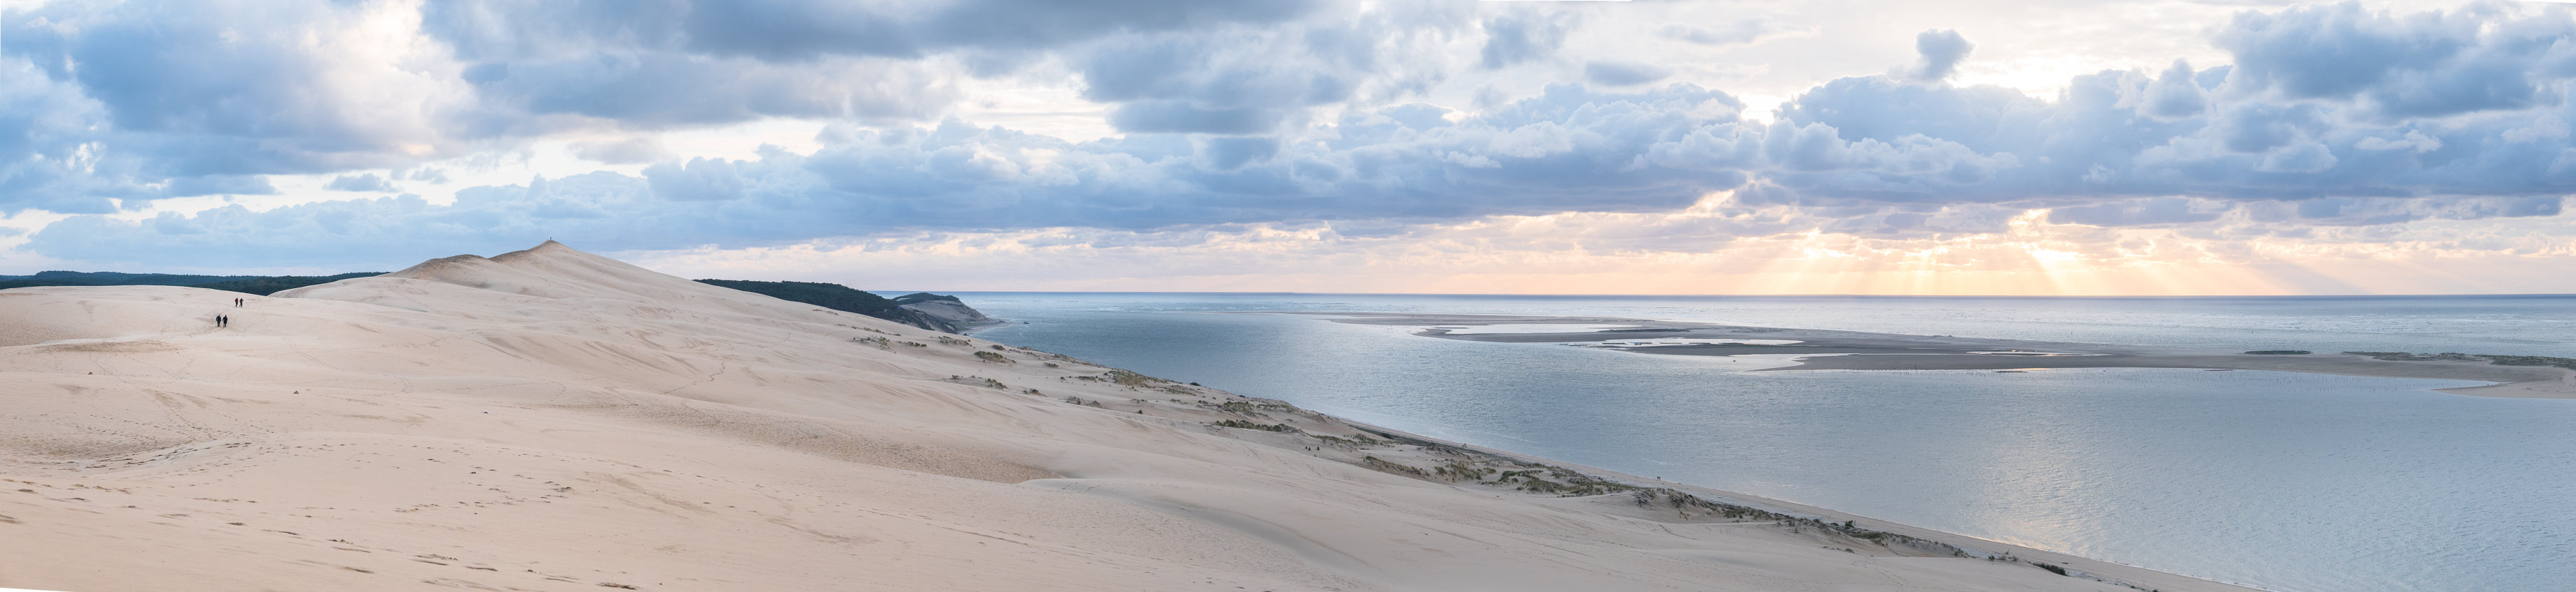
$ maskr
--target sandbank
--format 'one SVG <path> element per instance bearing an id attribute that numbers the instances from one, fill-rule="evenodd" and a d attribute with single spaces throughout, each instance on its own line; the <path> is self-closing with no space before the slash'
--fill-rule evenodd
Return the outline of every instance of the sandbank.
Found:
<path id="1" fill-rule="evenodd" d="M 1658 355 L 1725 356 L 1750 355 L 1806 355 L 1798 365 L 1760 369 L 1755 371 L 1843 370 L 2017 370 L 2091 368 L 2166 368 L 2260 370 L 2378 377 L 2471 380 L 2497 384 L 2438 390 L 2463 395 L 2529 398 L 2576 398 L 2576 360 L 2513 355 L 2491 355 L 2316 352 L 2296 355 L 2251 354 L 2244 351 L 2207 350 L 1749 326 L 1629 318 L 1389 313 L 1311 312 L 1334 322 L 1386 326 L 1453 326 L 1558 324 L 1572 326 L 1628 325 L 1636 328 L 1581 332 L 1455 334 L 1435 327 L 1415 334 L 1446 339 L 1509 343 L 1584 343 L 1592 347 Z M 1729 338 L 1797 341 L 1793 344 L 1705 344 L 1621 346 L 1618 341 Z M 2501 361 L 2560 365 L 2504 365 Z"/>

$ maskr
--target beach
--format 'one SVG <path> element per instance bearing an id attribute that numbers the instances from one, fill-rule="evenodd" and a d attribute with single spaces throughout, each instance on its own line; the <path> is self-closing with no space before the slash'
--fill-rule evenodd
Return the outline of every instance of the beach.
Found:
<path id="1" fill-rule="evenodd" d="M 0 417 L 0 587 L 74 591 L 323 589 L 642 590 L 858 589 L 1245 590 L 1814 590 L 1891 587 L 2003 590 L 2232 590 L 2234 586 L 1990 543 L 1811 508 L 1462 446 L 1349 422 L 1286 404 L 1094 365 L 1082 360 L 706 286 L 549 243 L 526 252 L 434 260 L 397 273 L 293 290 L 230 308 L 231 293 L 158 286 L 28 288 L 0 292 L 0 373 L 8 412 Z M 221 330 L 204 320 L 218 311 L 235 319 Z"/>

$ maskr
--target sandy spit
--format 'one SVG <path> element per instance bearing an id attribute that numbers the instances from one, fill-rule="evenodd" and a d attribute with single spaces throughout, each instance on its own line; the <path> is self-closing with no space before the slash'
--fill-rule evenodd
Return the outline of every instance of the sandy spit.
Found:
<path id="1" fill-rule="evenodd" d="M 1800 362 L 1759 371 L 1842 370 L 2017 370 L 2091 368 L 2169 368 L 2259 370 L 2361 376 L 2485 381 L 2496 384 L 2438 390 L 2463 395 L 2529 398 L 2576 398 L 2576 368 L 2544 365 L 2505 365 L 2503 361 L 2576 364 L 2575 360 L 2486 355 L 2316 352 L 2296 355 L 1981 338 L 1728 325 L 1644 319 L 1457 314 L 1304 312 L 1290 314 L 1326 316 L 1336 323 L 1395 326 L 1465 326 L 1506 324 L 1623 325 L 1635 328 L 1573 333 L 1454 333 L 1434 327 L 1417 333 L 1426 337 L 1491 342 L 1536 343 L 1600 343 L 1595 347 L 1658 355 L 1729 356 L 1758 355 L 1791 356 Z M 1659 345 L 1653 341 L 1748 339 L 1798 342 L 1794 344 L 1735 344 Z"/>

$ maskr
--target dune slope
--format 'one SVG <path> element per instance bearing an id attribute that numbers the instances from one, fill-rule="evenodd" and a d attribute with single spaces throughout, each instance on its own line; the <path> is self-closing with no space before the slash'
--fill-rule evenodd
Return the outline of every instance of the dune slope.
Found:
<path id="1" fill-rule="evenodd" d="M 138 590 L 1269 590 L 2130 590 L 2129 586 L 2059 575 L 2021 563 L 1947 556 L 1777 521 L 1725 518 L 1627 490 L 1586 498 L 1537 493 L 1473 467 L 1498 462 L 1385 441 L 1342 421 L 1288 406 L 665 276 L 553 243 L 500 256 L 441 258 L 392 274 L 295 289 L 231 308 L 235 293 L 157 286 L 31 288 L 0 291 L 0 535 L 0 587 L 99 592 Z M 2140 570 L 2117 579 L 2164 590 L 2233 588 Z"/>

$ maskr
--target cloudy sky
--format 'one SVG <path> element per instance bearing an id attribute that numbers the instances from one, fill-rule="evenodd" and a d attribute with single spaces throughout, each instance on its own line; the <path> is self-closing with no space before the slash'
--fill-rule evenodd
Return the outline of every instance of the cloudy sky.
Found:
<path id="1" fill-rule="evenodd" d="M 876 289 L 1528 293 L 2259 294 L 2576 292 L 2575 141 L 2576 15 L 2553 3 L 2026 1 L 1483 2 L 1432 0 L 554 0 L 7 1 L 0 25 L 0 275 L 45 270 L 306 273 L 397 269 L 430 257 L 521 249 L 549 238 L 690 277 L 823 280 Z"/>

